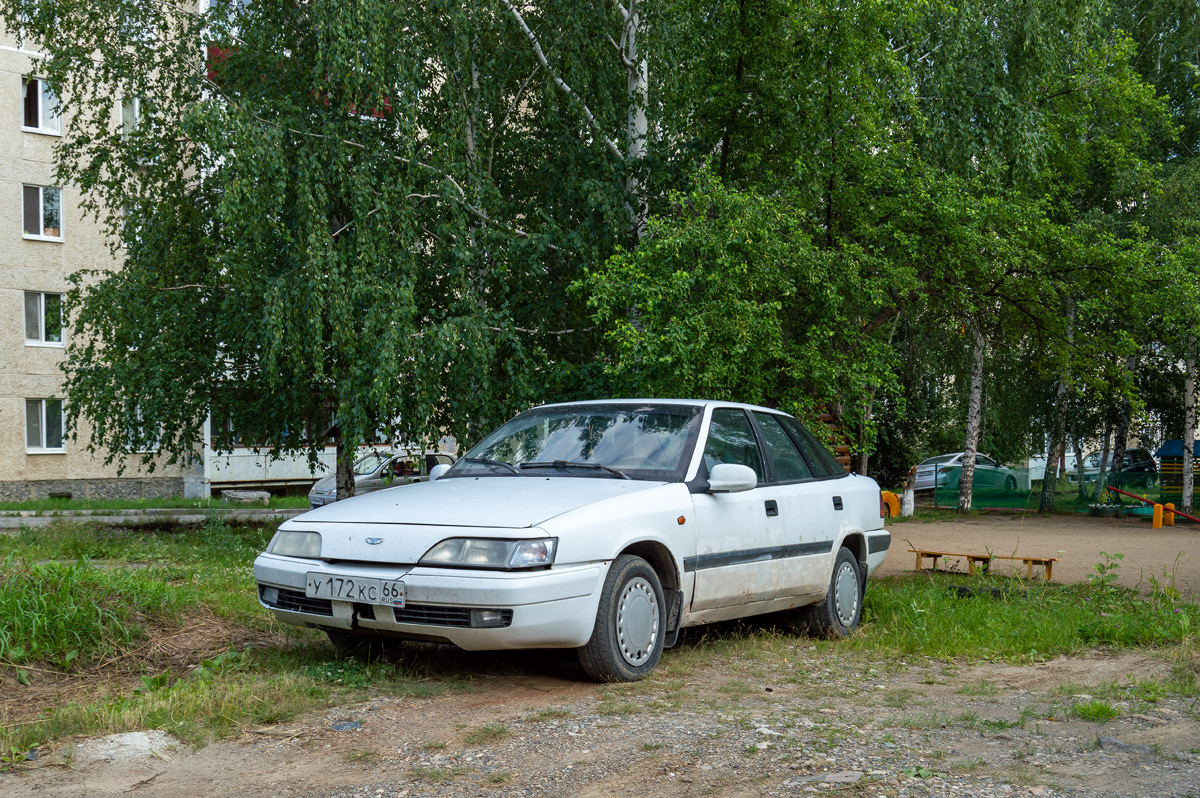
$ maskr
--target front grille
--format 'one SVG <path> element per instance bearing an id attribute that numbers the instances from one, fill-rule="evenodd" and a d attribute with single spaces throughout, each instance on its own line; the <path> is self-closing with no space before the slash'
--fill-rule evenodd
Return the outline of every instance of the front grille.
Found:
<path id="1" fill-rule="evenodd" d="M 431 605 L 409 604 L 402 608 L 393 608 L 394 618 L 397 623 L 420 624 L 456 627 L 471 627 L 470 608 Z M 512 619 L 512 609 L 501 610 L 503 617 L 502 627 L 510 626 Z"/>
<path id="2" fill-rule="evenodd" d="M 304 592 L 282 588 L 271 588 L 260 584 L 259 588 L 260 598 L 269 606 L 279 609 L 333 617 L 332 602 L 327 599 L 311 598 L 306 596 Z M 277 591 L 278 595 L 274 601 L 268 601 L 265 596 L 268 590 Z"/>

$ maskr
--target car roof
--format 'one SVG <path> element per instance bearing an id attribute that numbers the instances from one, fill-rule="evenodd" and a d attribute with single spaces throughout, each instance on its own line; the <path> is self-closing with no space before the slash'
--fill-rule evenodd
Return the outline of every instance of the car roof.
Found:
<path id="1" fill-rule="evenodd" d="M 634 405 L 652 404 L 703 407 L 736 407 L 745 409 L 785 415 L 790 415 L 781 410 L 752 404 L 729 401 L 698 399 L 629 398 L 615 398 L 609 399 L 587 400 L 546 404 L 535 407 L 549 407 L 603 405 L 623 404 Z"/>

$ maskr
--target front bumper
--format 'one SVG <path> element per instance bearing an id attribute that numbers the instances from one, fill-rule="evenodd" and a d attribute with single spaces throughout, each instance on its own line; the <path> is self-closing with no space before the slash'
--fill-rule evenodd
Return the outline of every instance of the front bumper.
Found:
<path id="1" fill-rule="evenodd" d="M 262 554 L 253 563 L 260 602 L 283 623 L 341 630 L 360 629 L 401 637 L 450 642 L 466 650 L 578 647 L 590 640 L 608 563 L 593 563 L 534 571 L 509 572 L 350 563 L 332 563 Z M 306 576 L 312 571 L 327 575 L 404 581 L 406 596 L 404 609 L 305 597 Z M 501 610 L 508 622 L 505 627 L 471 627 L 471 609 Z"/>

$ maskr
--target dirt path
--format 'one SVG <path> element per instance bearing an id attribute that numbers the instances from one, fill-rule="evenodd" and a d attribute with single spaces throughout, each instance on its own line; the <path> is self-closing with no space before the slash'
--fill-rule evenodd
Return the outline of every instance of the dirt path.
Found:
<path id="1" fill-rule="evenodd" d="M 706 640 L 701 632 L 667 654 L 654 678 L 632 685 L 585 684 L 569 652 L 456 654 L 471 690 L 427 698 L 379 697 L 194 749 L 154 732 L 63 745 L 18 772 L 0 774 L 3 798 L 103 796 L 268 796 L 282 798 L 617 796 L 645 798 L 833 795 L 920 798 L 951 795 L 967 797 L 1200 795 L 1200 710 L 1195 699 L 1166 697 L 1152 687 L 1178 667 L 1200 668 L 1198 652 L 1101 652 L 1028 665 L 868 659 L 803 637 L 780 635 L 743 647 L 733 638 Z M 1058 555 L 1057 580 L 1084 579 L 1101 551 L 1124 553 L 1122 577 L 1130 585 L 1179 561 L 1177 585 L 1195 596 L 1200 549 L 1186 526 L 1161 534 L 1138 522 L 989 516 L 962 522 L 901 522 L 884 573 L 912 570 L 907 545 Z"/>
<path id="2" fill-rule="evenodd" d="M 969 553 L 990 553 L 1001 555 L 1051 556 L 1059 558 L 1053 569 L 1054 581 L 1077 582 L 1086 580 L 1094 565 L 1104 560 L 1102 552 L 1124 555 L 1119 570 L 1121 584 L 1147 590 L 1151 577 L 1166 585 L 1173 578 L 1177 589 L 1189 596 L 1200 596 L 1200 525 L 1181 524 L 1156 530 L 1145 520 L 993 513 L 965 520 L 937 521 L 906 520 L 892 526 L 893 542 L 887 559 L 881 569 L 881 575 L 897 574 L 913 570 L 916 558 L 908 552 L 909 547 Z M 966 570 L 966 564 L 959 561 L 959 570 Z"/>

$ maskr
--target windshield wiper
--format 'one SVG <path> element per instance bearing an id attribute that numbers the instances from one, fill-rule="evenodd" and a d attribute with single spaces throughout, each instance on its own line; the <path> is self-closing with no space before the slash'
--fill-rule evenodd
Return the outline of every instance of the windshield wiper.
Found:
<path id="1" fill-rule="evenodd" d="M 510 463 L 493 459 L 480 457 L 463 457 L 462 461 L 470 463 L 478 463 L 490 466 L 497 466 L 503 468 L 516 475 L 522 475 L 516 466 Z"/>
<path id="2" fill-rule="evenodd" d="M 556 460 L 547 462 L 526 462 L 520 464 L 519 468 L 555 468 L 559 469 L 574 468 L 581 468 L 595 470 L 602 470 L 612 474 L 620 478 L 628 480 L 632 478 L 616 468 L 597 463 Z"/>

